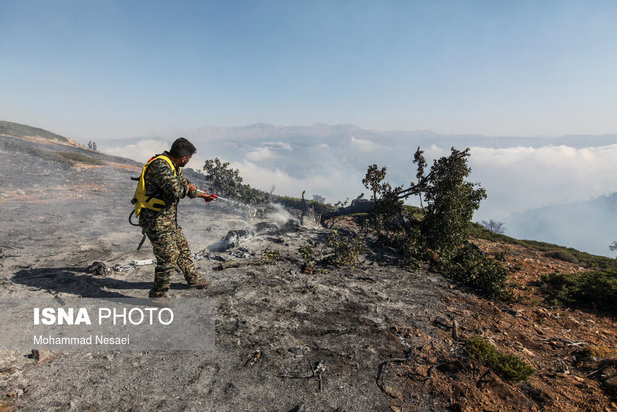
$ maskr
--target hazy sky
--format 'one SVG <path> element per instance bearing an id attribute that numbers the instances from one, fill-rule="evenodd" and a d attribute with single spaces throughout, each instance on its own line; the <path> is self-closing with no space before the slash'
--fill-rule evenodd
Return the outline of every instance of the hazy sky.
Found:
<path id="1" fill-rule="evenodd" d="M 323 123 L 351 123 L 367 129 L 402 130 L 430 129 L 440 133 L 478 133 L 492 135 L 548 135 L 616 133 L 617 129 L 617 1 L 518 0 L 462 1 L 438 0 L 414 1 L 381 1 L 313 0 L 247 1 L 0 0 L 0 119 L 42 127 L 78 139 L 158 135 L 205 125 L 229 126 L 263 122 L 284 125 Z"/>

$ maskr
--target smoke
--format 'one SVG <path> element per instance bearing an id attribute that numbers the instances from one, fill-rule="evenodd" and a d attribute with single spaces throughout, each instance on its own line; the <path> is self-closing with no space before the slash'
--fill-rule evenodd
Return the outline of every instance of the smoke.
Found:
<path id="1" fill-rule="evenodd" d="M 147 139 L 126 145 L 112 140 L 104 142 L 105 146 L 100 146 L 100 150 L 104 151 L 107 154 L 129 158 L 140 162 L 144 162 L 154 155 L 169 149 L 171 145 L 169 142 L 161 139 Z M 108 148 L 107 145 L 111 145 Z"/>
<path id="2" fill-rule="evenodd" d="M 293 219 L 293 217 L 281 204 L 271 203 L 270 206 L 273 210 L 269 211 L 267 214 L 267 219 L 278 226 L 282 226 L 288 222 L 288 221 Z"/>
<path id="3" fill-rule="evenodd" d="M 256 188 L 269 192 L 274 185 L 276 194 L 285 195 L 300 198 L 302 191 L 306 191 L 309 197 L 318 194 L 325 197 L 333 203 L 342 198 L 355 197 L 364 190 L 361 181 L 363 176 L 357 171 L 343 167 L 325 167 L 315 172 L 320 174 L 309 176 L 296 177 L 292 175 L 291 171 L 278 168 L 273 165 L 269 167 L 260 165 L 251 161 L 246 160 L 232 164 L 231 167 L 239 169 L 244 182 Z"/>

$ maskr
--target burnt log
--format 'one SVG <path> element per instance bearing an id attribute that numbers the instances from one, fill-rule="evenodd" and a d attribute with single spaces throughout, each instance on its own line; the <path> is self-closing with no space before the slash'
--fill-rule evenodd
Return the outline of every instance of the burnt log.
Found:
<path id="1" fill-rule="evenodd" d="M 329 219 L 341 216 L 347 216 L 355 214 L 362 213 L 372 214 L 375 209 L 375 202 L 369 200 L 363 199 L 354 199 L 349 206 L 342 207 L 334 211 L 326 212 L 321 215 L 321 224 L 325 227 L 325 222 Z"/>

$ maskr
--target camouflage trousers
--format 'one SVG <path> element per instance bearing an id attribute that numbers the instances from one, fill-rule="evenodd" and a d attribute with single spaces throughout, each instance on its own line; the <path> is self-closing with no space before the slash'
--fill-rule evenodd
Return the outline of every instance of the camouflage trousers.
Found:
<path id="1" fill-rule="evenodd" d="M 145 228 L 144 232 L 151 242 L 157 263 L 155 270 L 154 286 L 150 292 L 150 296 L 159 296 L 169 290 L 172 278 L 177 265 L 181 270 L 188 284 L 192 284 L 201 279 L 191 258 L 191 253 L 186 239 L 183 234 L 181 227 L 177 226 L 175 222 L 171 225 L 167 224 L 163 225 L 151 225 Z"/>

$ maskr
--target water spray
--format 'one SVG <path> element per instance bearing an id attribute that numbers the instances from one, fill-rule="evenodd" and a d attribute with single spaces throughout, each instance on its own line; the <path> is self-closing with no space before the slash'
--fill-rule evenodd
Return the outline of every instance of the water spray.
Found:
<path id="1" fill-rule="evenodd" d="M 257 210 L 252 206 L 233 200 L 222 197 L 215 194 L 208 194 L 207 192 L 197 189 L 196 188 L 196 193 L 206 195 L 212 196 L 214 200 L 221 200 L 228 203 L 233 207 L 247 210 L 250 219 L 255 216 Z"/>
<path id="2" fill-rule="evenodd" d="M 208 194 L 207 192 L 197 189 L 196 188 L 196 193 L 205 195 L 209 195 L 213 197 L 213 198 L 217 200 L 221 200 L 227 202 L 236 203 L 238 203 L 231 200 L 220 196 L 215 194 Z"/>

